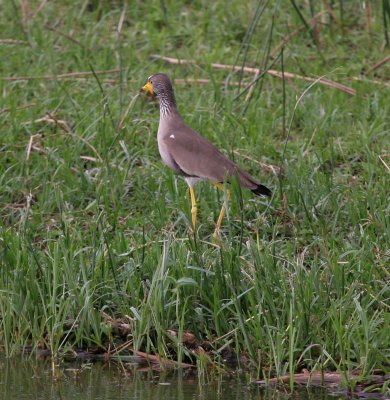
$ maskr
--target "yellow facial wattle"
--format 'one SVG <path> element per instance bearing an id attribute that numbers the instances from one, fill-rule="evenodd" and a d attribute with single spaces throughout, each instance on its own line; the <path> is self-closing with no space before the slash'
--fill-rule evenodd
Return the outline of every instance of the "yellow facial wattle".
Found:
<path id="1" fill-rule="evenodd" d="M 153 89 L 152 84 L 151 85 L 150 81 L 149 81 L 141 88 L 145 91 L 150 92 L 148 93 L 153 94 L 155 93 Z"/>

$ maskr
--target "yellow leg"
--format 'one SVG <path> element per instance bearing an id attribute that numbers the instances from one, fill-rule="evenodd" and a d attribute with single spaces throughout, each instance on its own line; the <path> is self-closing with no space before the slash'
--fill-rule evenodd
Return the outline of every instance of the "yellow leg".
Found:
<path id="1" fill-rule="evenodd" d="M 219 236 L 221 224 L 225 214 L 226 210 L 225 201 L 220 211 L 215 230 L 213 236 L 215 238 Z M 223 191 L 225 191 L 225 186 L 217 182 L 213 181 L 210 180 L 210 184 L 211 183 L 219 189 Z M 228 190 L 226 190 L 227 195 L 227 199 L 229 202 L 230 198 L 230 191 Z"/>
<path id="2" fill-rule="evenodd" d="M 193 187 L 189 187 L 191 199 L 191 205 L 192 223 L 193 227 L 194 231 L 195 231 L 197 219 L 197 209 L 195 193 Z"/>
<path id="3" fill-rule="evenodd" d="M 226 209 L 225 205 L 223 205 L 220 211 L 220 213 L 217 222 L 216 227 L 214 232 L 213 237 L 219 237 L 220 233 L 220 229 L 222 222 L 223 219 L 225 214 Z"/>

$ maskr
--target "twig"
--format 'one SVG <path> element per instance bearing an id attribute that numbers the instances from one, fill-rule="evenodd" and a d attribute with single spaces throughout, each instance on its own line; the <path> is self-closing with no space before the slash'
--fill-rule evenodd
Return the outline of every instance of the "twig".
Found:
<path id="1" fill-rule="evenodd" d="M 368 82 L 374 84 L 383 86 L 388 87 L 390 87 L 390 83 L 381 81 L 379 80 L 369 80 L 365 78 L 357 77 L 352 77 L 351 80 L 355 81 L 364 82 Z"/>
<path id="2" fill-rule="evenodd" d="M 46 5 L 48 1 L 49 0 L 42 0 L 40 4 L 34 13 L 32 17 L 32 19 L 35 19 L 36 17 L 42 10 Z"/>
<path id="3" fill-rule="evenodd" d="M 87 76 L 93 76 L 94 74 L 98 75 L 114 73 L 118 73 L 122 70 L 118 69 L 113 69 L 109 70 L 105 70 L 92 72 L 90 71 L 76 72 L 67 73 L 56 75 L 52 75 L 30 76 L 16 76 L 0 77 L 0 80 L 8 81 L 29 80 L 36 80 L 40 79 L 45 80 L 53 80 L 69 78 L 75 78 Z"/>
<path id="4" fill-rule="evenodd" d="M 0 46 L 1 44 L 12 45 L 27 45 L 28 43 L 27 41 L 12 39 L 0 39 Z"/>
<path id="5" fill-rule="evenodd" d="M 182 368 L 194 368 L 195 366 L 190 364 L 184 363 L 183 362 L 179 363 L 175 361 L 167 359 L 164 359 L 158 356 L 150 354 L 144 352 L 129 348 L 129 350 L 133 351 L 133 353 L 141 357 L 150 362 L 165 366 L 166 367 L 180 366 Z"/>
<path id="6" fill-rule="evenodd" d="M 22 20 L 22 24 L 24 32 L 26 33 L 28 29 L 29 13 L 29 4 L 28 0 L 20 0 L 20 7 Z"/>
<path id="7" fill-rule="evenodd" d="M 365 26 L 367 33 L 368 37 L 369 47 L 371 47 L 372 43 L 371 23 L 372 14 L 370 2 L 365 2 L 363 3 L 365 10 Z"/>
<path id="8" fill-rule="evenodd" d="M 125 19 L 127 8 L 127 2 L 124 2 L 124 6 L 118 22 L 117 29 L 116 28 L 117 33 L 117 37 L 119 37 L 122 30 L 123 24 Z"/>
<path id="9" fill-rule="evenodd" d="M 26 161 L 28 161 L 30 156 L 31 150 L 33 146 L 33 141 L 35 137 L 40 136 L 39 134 L 35 134 L 37 135 L 32 135 L 30 136 L 26 152 Z"/>
<path id="10" fill-rule="evenodd" d="M 287 72 L 282 73 L 282 72 L 275 70 L 270 69 L 264 72 L 274 77 L 277 77 L 283 79 L 295 79 L 302 80 L 310 82 L 317 82 L 326 86 L 334 88 L 344 92 L 351 95 L 356 95 L 356 91 L 352 88 L 331 80 L 324 78 L 315 78 L 303 76 Z M 243 67 L 239 66 L 222 64 L 218 63 L 211 63 L 212 68 L 233 71 L 241 71 L 253 74 L 257 72 L 260 74 L 264 71 L 258 68 L 248 67 Z M 165 61 L 171 64 L 175 64 L 196 65 L 195 61 L 162 56 L 158 55 L 154 55 L 151 57 Z"/>
<path id="11" fill-rule="evenodd" d="M 63 130 L 68 133 L 70 130 L 70 129 L 67 122 L 65 120 L 61 120 L 57 119 L 54 115 L 48 112 L 47 112 L 45 117 L 34 120 L 35 123 L 45 122 L 57 125 L 59 127 Z"/>
<path id="12" fill-rule="evenodd" d="M 171 64 L 186 65 L 193 65 L 199 67 L 194 60 L 182 59 L 175 58 L 163 56 L 157 54 L 150 56 L 154 59 L 157 59 L 165 61 Z"/>
<path id="13" fill-rule="evenodd" d="M 356 91 L 354 89 L 339 83 L 330 80 L 325 78 L 319 78 L 321 79 L 315 78 L 307 77 L 287 72 L 282 73 L 282 72 L 275 70 L 267 70 L 266 73 L 272 76 L 277 77 L 283 79 L 295 79 L 302 80 L 310 82 L 317 82 L 326 86 L 332 87 L 342 91 L 351 95 L 356 95 Z M 241 70 L 241 66 L 235 66 L 220 64 L 212 64 L 212 67 L 218 69 L 230 70 L 237 71 Z M 252 73 L 256 71 L 262 72 L 259 68 L 244 67 L 243 69 L 245 73 L 246 72 Z"/>
<path id="14" fill-rule="evenodd" d="M 48 151 L 44 149 L 34 145 L 32 145 L 32 150 L 33 150 L 39 153 L 43 154 L 47 154 L 48 152 Z"/>
<path id="15" fill-rule="evenodd" d="M 28 161 L 30 156 L 31 150 L 33 150 L 39 153 L 46 154 L 47 152 L 48 151 L 33 144 L 34 137 L 35 138 L 39 138 L 42 136 L 39 134 L 34 134 L 36 135 L 31 135 L 29 141 L 26 152 L 26 161 Z"/>
<path id="16" fill-rule="evenodd" d="M 253 93 L 256 86 L 255 84 L 251 84 L 251 85 L 245 98 L 245 102 L 248 102 L 251 98 Z M 253 82 L 256 82 L 260 75 L 261 74 L 257 71 L 254 76 Z"/>
<path id="17" fill-rule="evenodd" d="M 378 155 L 378 156 L 380 160 L 383 164 L 389 173 L 390 173 L 390 168 L 385 161 L 384 161 L 380 155 Z"/>
<path id="18" fill-rule="evenodd" d="M 384 65 L 385 64 L 390 61 L 390 55 L 388 55 L 382 60 L 378 62 L 371 67 L 367 70 L 366 74 L 368 74 Z"/>
<path id="19" fill-rule="evenodd" d="M 96 157 L 86 156 L 81 155 L 80 158 L 80 159 L 93 162 L 97 162 L 99 161 Z"/>
<path id="20" fill-rule="evenodd" d="M 345 377 L 345 373 L 341 372 L 321 372 L 315 371 L 311 372 L 304 369 L 302 373 L 295 373 L 293 376 L 294 383 L 299 384 L 306 384 L 304 385 L 312 384 L 316 385 L 325 384 L 337 384 L 342 382 Z M 257 380 L 252 383 L 263 385 L 270 385 L 277 384 L 283 382 L 288 383 L 291 378 L 290 374 L 279 377 L 273 378 L 266 380 Z M 364 378 L 369 382 L 379 383 L 386 382 L 390 378 L 389 374 L 385 375 L 373 374 Z M 360 375 L 358 371 L 354 371 L 356 372 L 346 373 L 349 380 L 359 381 Z"/>
<path id="21" fill-rule="evenodd" d="M 33 107 L 37 104 L 34 103 L 30 103 L 30 104 L 23 105 L 15 108 L 14 110 L 21 110 Z M 0 115 L 2 114 L 10 111 L 13 110 L 11 107 L 7 107 L 0 110 Z"/>
<path id="22" fill-rule="evenodd" d="M 87 82 L 94 82 L 94 80 L 93 80 L 88 77 L 65 77 L 58 80 L 66 81 L 70 81 Z M 100 83 L 109 84 L 113 85 L 118 84 L 119 81 L 116 79 L 102 79 L 101 78 Z M 129 82 L 134 83 L 139 81 L 131 81 L 131 80 L 127 82 Z"/>
<path id="23" fill-rule="evenodd" d="M 209 79 L 197 79 L 187 78 L 185 79 L 175 79 L 174 82 L 176 84 L 187 84 L 191 83 L 206 84 L 206 85 L 211 83 Z"/>

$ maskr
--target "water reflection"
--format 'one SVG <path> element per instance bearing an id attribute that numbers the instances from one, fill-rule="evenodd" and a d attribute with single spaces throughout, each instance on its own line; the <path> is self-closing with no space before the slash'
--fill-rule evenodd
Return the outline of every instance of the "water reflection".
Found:
<path id="1" fill-rule="evenodd" d="M 309 393 L 305 390 L 292 395 L 279 390 L 265 390 L 255 386 L 244 384 L 235 380 L 218 379 L 200 384 L 195 373 L 186 371 L 175 375 L 150 371 L 146 372 L 135 372 L 118 363 L 109 363 L 97 362 L 93 363 L 67 362 L 54 363 L 49 359 L 40 360 L 32 357 L 28 358 L 15 357 L 11 359 L 6 359 L 0 356 L 0 400 L 24 399 L 47 400 L 55 399 L 68 400 L 130 399 L 145 400 L 153 399 L 164 400 L 172 399 L 185 400 L 197 399 L 202 400 L 240 400 L 247 399 L 276 400 L 283 399 L 315 400 L 320 399 L 327 400 L 341 398 L 328 395 L 325 391 L 313 391 Z"/>

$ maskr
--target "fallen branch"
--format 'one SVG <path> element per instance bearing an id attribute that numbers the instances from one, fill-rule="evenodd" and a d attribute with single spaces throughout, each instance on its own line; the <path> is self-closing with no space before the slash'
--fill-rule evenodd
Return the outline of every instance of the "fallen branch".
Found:
<path id="1" fill-rule="evenodd" d="M 367 70 L 366 74 L 368 74 L 384 65 L 388 62 L 390 61 L 390 55 L 389 55 L 382 60 L 378 62 L 371 67 Z"/>
<path id="2" fill-rule="evenodd" d="M 212 63 L 211 66 L 215 69 L 220 69 L 232 71 L 241 71 L 252 74 L 257 74 L 266 73 L 274 77 L 277 77 L 283 79 L 292 79 L 303 80 L 309 82 L 317 82 L 323 85 L 334 88 L 351 95 L 356 95 L 356 91 L 352 88 L 334 81 L 324 78 L 316 78 L 308 77 L 292 73 L 286 72 L 282 73 L 281 71 L 273 70 L 271 69 L 264 71 L 258 68 L 248 67 L 244 67 L 233 65 L 222 64 L 216 63 Z M 162 60 L 170 64 L 181 65 L 181 64 L 188 65 L 196 65 L 195 61 L 191 60 L 168 57 L 157 55 L 151 56 L 156 59 Z"/>
<path id="3" fill-rule="evenodd" d="M 159 365 L 160 366 L 168 367 L 195 368 L 196 366 L 194 365 L 181 362 L 181 363 L 171 360 L 162 358 L 158 356 L 150 354 L 144 352 L 129 348 L 128 350 L 132 351 L 134 354 L 145 359 L 148 362 Z"/>
<path id="4" fill-rule="evenodd" d="M 28 43 L 27 41 L 12 39 L 0 39 L 0 45 L 4 44 L 7 45 L 28 45 Z"/>
<path id="5" fill-rule="evenodd" d="M 211 80 L 209 79 L 200 79 L 186 78 L 184 79 L 175 79 L 174 82 L 176 84 L 182 85 L 186 84 L 190 84 L 194 83 L 198 84 L 202 84 L 206 85 L 211 83 Z M 236 82 L 229 83 L 234 86 L 238 86 L 240 84 L 237 82 Z"/>
<path id="6" fill-rule="evenodd" d="M 349 373 L 345 376 L 345 374 L 338 372 L 310 372 L 306 370 L 302 373 L 297 373 L 293 375 L 293 380 L 295 384 L 302 384 L 306 385 L 311 384 L 317 386 L 323 384 L 325 385 L 340 384 L 344 378 L 346 377 L 350 380 L 354 380 L 359 381 L 360 376 L 356 373 Z M 290 380 L 290 375 L 285 375 L 278 378 L 273 378 L 266 380 L 257 380 L 252 383 L 263 385 L 274 385 L 280 383 L 288 383 Z M 384 382 L 390 378 L 390 375 L 370 375 L 363 379 L 363 383 L 365 381 L 376 383 Z"/>
<path id="7" fill-rule="evenodd" d="M 0 77 L 0 80 L 7 81 L 17 81 L 21 80 L 25 81 L 32 80 L 56 80 L 70 78 L 75 78 L 89 76 L 100 75 L 104 74 L 117 73 L 121 72 L 121 69 L 113 69 L 109 70 L 104 70 L 92 72 L 92 71 L 75 72 L 67 73 L 56 75 L 52 75 L 30 76 L 14 76 Z"/>
<path id="8" fill-rule="evenodd" d="M 378 80 L 369 80 L 365 78 L 357 77 L 352 77 L 351 80 L 361 82 L 366 82 L 382 86 L 389 87 L 390 87 L 390 83 L 389 82 L 385 82 Z"/>

